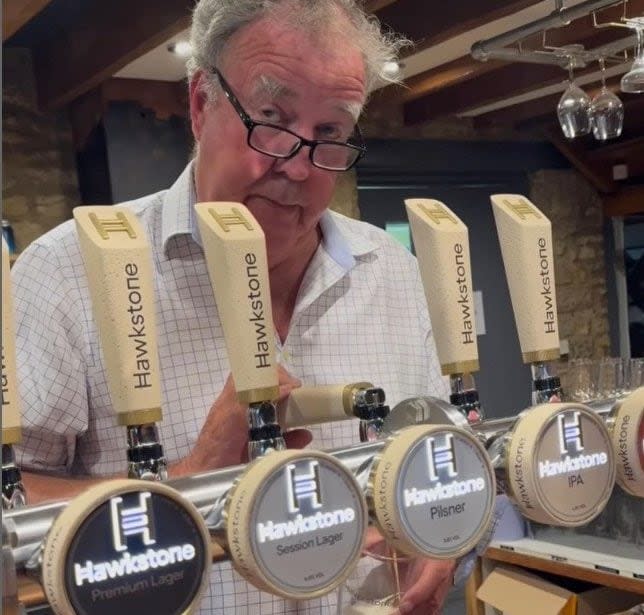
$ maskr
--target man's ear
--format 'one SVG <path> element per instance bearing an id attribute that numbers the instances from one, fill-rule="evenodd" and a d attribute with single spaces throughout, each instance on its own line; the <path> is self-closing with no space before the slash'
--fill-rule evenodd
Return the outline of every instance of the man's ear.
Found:
<path id="1" fill-rule="evenodd" d="M 205 76 L 203 71 L 197 71 L 190 82 L 189 87 L 189 95 L 190 115 L 192 131 L 195 141 L 199 142 L 205 121 L 205 114 L 208 101 L 206 91 Z"/>

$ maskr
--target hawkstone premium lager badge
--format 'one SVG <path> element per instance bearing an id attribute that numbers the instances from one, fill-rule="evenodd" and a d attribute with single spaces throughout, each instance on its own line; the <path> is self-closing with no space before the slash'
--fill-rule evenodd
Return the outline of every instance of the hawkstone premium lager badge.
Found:
<path id="1" fill-rule="evenodd" d="M 367 523 L 366 504 L 361 490 L 352 473 L 333 457 L 320 451 L 274 451 L 252 463 L 230 491 L 225 508 L 226 530 L 226 547 L 236 568 L 248 581 L 264 591 L 292 599 L 310 599 L 329 592 L 347 578 L 360 556 Z"/>
<path id="2" fill-rule="evenodd" d="M 199 596 L 206 583 L 210 560 L 210 540 L 205 526 L 197 510 L 176 492 L 167 486 L 147 481 L 117 480 L 98 485 L 72 501 L 54 522 L 44 544 L 42 571 L 45 592 L 52 608 L 58 615 L 122 615 L 150 613 L 173 615 L 188 614 L 196 611 Z"/>
<path id="3" fill-rule="evenodd" d="M 528 518 L 541 523 L 566 526 L 578 526 L 589 522 L 603 510 L 610 496 L 615 480 L 615 464 L 609 434 L 602 420 L 589 408 L 580 404 L 568 403 L 551 403 L 533 407 L 520 416 L 512 430 L 507 459 L 507 478 L 514 498 L 522 514 Z"/>
<path id="4" fill-rule="evenodd" d="M 406 554 L 440 558 L 456 558 L 472 549 L 483 536 L 491 519 L 495 495 L 495 481 L 493 469 L 485 450 L 475 437 L 460 428 L 446 425 L 420 426 L 405 428 L 392 436 L 374 465 L 369 482 L 368 499 L 378 524 L 386 539 Z"/>

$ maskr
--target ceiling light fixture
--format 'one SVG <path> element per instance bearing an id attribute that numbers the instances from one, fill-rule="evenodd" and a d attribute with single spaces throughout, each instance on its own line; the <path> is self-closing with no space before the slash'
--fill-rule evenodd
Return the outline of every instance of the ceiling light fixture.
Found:
<path id="1" fill-rule="evenodd" d="M 389 61 L 384 63 L 383 68 L 383 72 L 386 76 L 390 78 L 394 78 L 398 77 L 401 73 L 404 66 L 404 64 L 400 62 L 394 61 Z"/>
<path id="2" fill-rule="evenodd" d="M 191 55 L 192 49 L 191 43 L 187 41 L 177 41 L 172 43 L 167 46 L 167 50 L 172 53 L 182 58 L 187 58 Z"/>

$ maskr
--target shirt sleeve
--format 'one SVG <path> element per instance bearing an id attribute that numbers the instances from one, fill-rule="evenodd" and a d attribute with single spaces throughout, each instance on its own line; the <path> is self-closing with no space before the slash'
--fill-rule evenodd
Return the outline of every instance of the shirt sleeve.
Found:
<path id="1" fill-rule="evenodd" d="M 85 362 L 82 358 L 82 332 L 79 301 L 69 278 L 61 266 L 58 258 L 49 247 L 34 242 L 19 258 L 12 271 L 16 332 L 16 354 L 19 389 L 22 412 L 22 442 L 16 447 L 18 464 L 28 470 L 64 473 L 69 471 L 74 457 L 76 437 L 88 428 L 88 408 Z"/>

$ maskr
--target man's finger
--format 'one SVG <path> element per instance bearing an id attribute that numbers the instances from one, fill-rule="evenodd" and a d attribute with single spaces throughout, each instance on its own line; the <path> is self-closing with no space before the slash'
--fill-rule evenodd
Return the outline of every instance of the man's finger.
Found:
<path id="1" fill-rule="evenodd" d="M 306 447 L 313 439 L 312 433 L 306 429 L 295 429 L 284 433 L 284 437 L 287 447 L 287 448 L 300 449 Z"/>

